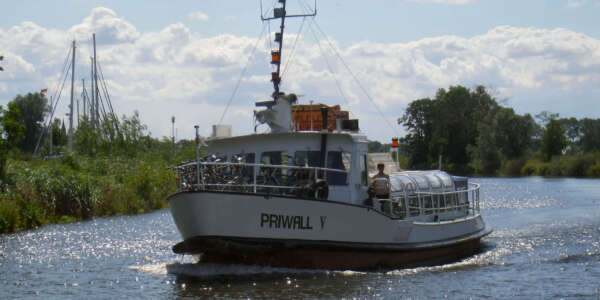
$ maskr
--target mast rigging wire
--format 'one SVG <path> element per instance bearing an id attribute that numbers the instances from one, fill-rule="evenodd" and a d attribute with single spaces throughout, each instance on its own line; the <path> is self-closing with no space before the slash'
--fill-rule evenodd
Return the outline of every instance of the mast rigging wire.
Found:
<path id="1" fill-rule="evenodd" d="M 241 83 L 241 81 L 246 72 L 249 65 L 260 42 L 267 26 L 266 24 L 263 24 L 263 27 L 258 37 L 251 53 L 247 60 L 246 64 L 241 73 L 237 81 L 233 91 L 222 114 L 218 123 L 217 124 L 221 124 L 224 118 L 239 87 Z"/>
<path id="2" fill-rule="evenodd" d="M 309 22 L 309 29 L 313 35 L 314 38 L 316 43 L 317 44 L 321 54 L 325 61 L 329 71 L 333 78 L 337 88 L 339 92 L 346 104 L 350 105 L 350 104 L 346 96 L 341 87 L 341 85 L 327 57 L 324 52 L 317 36 Z M 351 115 L 355 116 L 353 112 L 349 111 Z"/>
<path id="3" fill-rule="evenodd" d="M 118 119 L 114 112 L 114 111 L 108 90 L 107 86 L 106 81 L 104 78 L 102 68 L 100 64 L 98 64 L 102 87 L 103 92 L 105 95 L 105 100 L 110 111 L 110 114 L 114 122 L 115 128 L 118 133 L 119 129 Z"/>
<path id="4" fill-rule="evenodd" d="M 349 73 L 352 77 L 358 86 L 363 92 L 367 98 L 373 105 L 381 116 L 386 122 L 388 125 L 394 132 L 398 137 L 399 133 L 396 129 L 385 116 L 379 107 L 371 97 L 365 88 L 355 75 L 341 56 L 328 37 L 323 31 L 317 22 L 313 18 L 312 20 L 317 28 L 324 37 L 328 44 L 335 54 L 340 60 Z"/>
<path id="5" fill-rule="evenodd" d="M 306 17 L 302 17 L 302 22 L 299 29 L 295 40 L 292 49 L 292 53 L 291 51 L 290 57 L 287 61 L 282 72 L 282 75 L 279 77 L 283 78 L 287 70 L 290 63 L 293 59 L 295 55 L 297 43 L 298 41 L 304 25 Z"/>
<path id="6" fill-rule="evenodd" d="M 60 99 L 60 97 L 62 94 L 67 77 L 70 71 L 69 70 L 71 66 L 71 63 L 68 63 L 67 70 L 66 68 L 67 73 L 63 74 L 64 75 L 63 77 L 62 84 L 60 84 L 60 88 L 55 91 L 55 100 L 51 109 L 51 114 L 50 114 L 45 126 L 46 130 L 43 130 L 41 135 L 39 137 L 34 150 L 34 155 L 37 155 L 39 150 L 40 150 L 40 145 L 43 139 L 45 141 L 45 137 L 48 133 L 49 127 L 51 123 L 53 118 Z M 69 50 L 69 54 L 71 53 Z"/>

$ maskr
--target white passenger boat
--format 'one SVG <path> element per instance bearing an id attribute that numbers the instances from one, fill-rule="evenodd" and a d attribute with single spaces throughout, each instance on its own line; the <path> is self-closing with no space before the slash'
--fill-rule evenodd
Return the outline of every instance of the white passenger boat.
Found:
<path id="1" fill-rule="evenodd" d="M 480 239 L 490 233 L 480 214 L 479 185 L 468 182 L 468 178 L 452 176 L 442 171 L 389 171 L 388 194 L 383 197 L 373 196 L 369 169 L 373 164 L 369 157 L 366 136 L 358 130 L 358 120 L 331 120 L 330 107 L 321 106 L 319 130 L 303 130 L 292 117 L 297 99 L 294 94 L 285 94 L 279 91 L 282 32 L 275 35 L 280 49 L 272 52 L 273 63 L 278 69 L 271 75 L 275 90 L 272 101 L 255 103 L 266 108 L 257 113 L 257 119 L 271 128 L 269 133 L 217 138 L 208 141 L 208 157 L 177 166 L 178 192 L 168 197 L 168 205 L 183 240 L 172 248 L 175 253 L 199 255 L 201 261 L 212 262 L 265 265 L 283 267 L 333 269 L 365 269 L 436 264 L 470 255 L 479 247 Z M 286 17 L 284 0 L 279 0 L 283 7 L 275 8 L 275 18 L 281 18 L 281 31 Z"/>

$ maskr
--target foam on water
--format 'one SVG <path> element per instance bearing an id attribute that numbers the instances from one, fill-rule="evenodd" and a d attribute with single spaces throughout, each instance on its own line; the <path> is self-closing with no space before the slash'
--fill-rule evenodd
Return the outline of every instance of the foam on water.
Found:
<path id="1" fill-rule="evenodd" d="M 146 264 L 148 265 L 133 266 L 129 266 L 128 269 L 153 275 L 167 275 L 167 265 L 165 264 Z"/>
<path id="2" fill-rule="evenodd" d="M 256 275 L 271 275 L 275 274 L 292 275 L 309 275 L 313 274 L 324 275 L 335 274 L 333 275 L 352 276 L 364 275 L 368 273 L 366 272 L 347 270 L 336 270 L 332 271 L 324 270 L 305 269 L 285 268 L 251 265 L 222 264 L 210 263 L 184 263 L 176 262 L 165 265 L 166 271 L 170 274 L 196 277 L 238 276 L 241 277 Z M 136 270 L 154 272 L 153 265 L 147 267 L 135 268 Z"/>

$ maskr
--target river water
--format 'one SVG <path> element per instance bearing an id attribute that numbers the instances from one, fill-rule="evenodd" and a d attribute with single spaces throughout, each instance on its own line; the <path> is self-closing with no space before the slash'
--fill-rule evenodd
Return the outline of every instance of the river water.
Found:
<path id="1" fill-rule="evenodd" d="M 120 298 L 301 299 L 425 299 L 438 298 L 461 299 L 599 299 L 600 279 L 600 180 L 582 179 L 548 179 L 532 177 L 511 179 L 477 178 L 470 180 L 481 184 L 482 196 L 482 213 L 487 224 L 495 231 L 484 239 L 482 252 L 461 261 L 440 266 L 372 272 L 299 270 L 262 267 L 194 264 L 191 257 L 183 257 L 173 254 L 170 249 L 180 238 L 168 210 L 143 215 L 100 218 L 85 222 L 49 226 L 33 231 L 0 236 L 0 299 L 27 298 Z"/>

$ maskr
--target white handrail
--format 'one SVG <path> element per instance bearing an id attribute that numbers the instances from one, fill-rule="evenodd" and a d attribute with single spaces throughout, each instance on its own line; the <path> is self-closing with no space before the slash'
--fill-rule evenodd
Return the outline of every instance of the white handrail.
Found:
<path id="1" fill-rule="evenodd" d="M 196 164 L 204 166 L 240 166 L 272 168 L 291 169 L 312 170 L 323 171 L 344 173 L 348 173 L 347 170 L 328 168 L 318 167 L 312 167 L 288 165 L 277 165 L 254 163 L 247 163 L 225 162 L 198 162 L 200 163 L 192 162 L 188 162 L 188 163 L 175 167 L 175 169 L 178 169 L 191 166 L 195 166 Z"/>
<path id="2" fill-rule="evenodd" d="M 467 189 L 463 190 L 456 190 L 450 191 L 436 192 L 430 191 L 432 192 L 426 191 L 428 192 L 415 192 L 415 194 L 420 194 L 437 195 L 454 194 L 463 193 L 467 192 L 478 191 L 480 187 L 480 185 L 476 183 L 468 183 L 471 187 Z"/>

